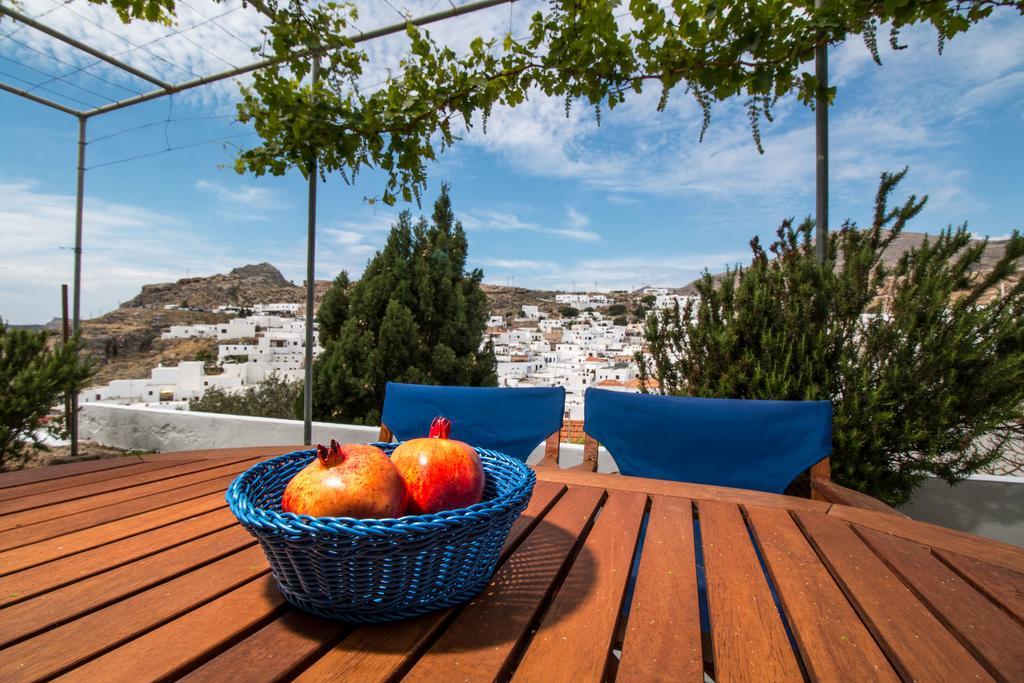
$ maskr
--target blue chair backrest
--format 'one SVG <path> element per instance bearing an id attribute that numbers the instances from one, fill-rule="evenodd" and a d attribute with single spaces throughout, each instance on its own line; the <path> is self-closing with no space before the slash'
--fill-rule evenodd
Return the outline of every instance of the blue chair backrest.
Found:
<path id="1" fill-rule="evenodd" d="M 796 476 L 831 453 L 832 406 L 830 401 L 779 401 L 693 398 L 635 394 L 590 388 L 585 395 L 585 432 L 606 447 L 622 474 L 781 493 Z"/>
<path id="2" fill-rule="evenodd" d="M 451 438 L 507 454 L 525 462 L 534 449 L 553 433 L 561 429 L 564 409 L 565 390 L 561 387 L 547 388 L 487 388 L 415 385 L 388 382 L 386 389 L 382 421 L 398 441 L 427 436 L 431 422 L 438 415 L 452 420 Z"/>

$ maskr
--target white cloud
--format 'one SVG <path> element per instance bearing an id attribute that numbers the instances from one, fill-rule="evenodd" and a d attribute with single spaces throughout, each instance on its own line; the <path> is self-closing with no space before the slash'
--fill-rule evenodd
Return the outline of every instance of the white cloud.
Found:
<path id="1" fill-rule="evenodd" d="M 529 274 L 521 278 L 523 285 L 546 289 L 573 289 L 580 288 L 603 290 L 634 289 L 643 285 L 654 286 L 680 287 L 697 278 L 705 268 L 715 272 L 723 270 L 726 266 L 749 260 L 749 252 L 728 253 L 693 253 L 677 255 L 637 255 L 618 258 L 584 259 L 568 264 L 561 264 L 556 268 L 534 275 Z"/>
<path id="2" fill-rule="evenodd" d="M 328 229 L 325 231 L 336 243 L 344 245 L 352 245 L 360 243 L 364 239 L 365 235 L 362 233 L 344 230 Z"/>
<path id="3" fill-rule="evenodd" d="M 82 309 L 83 318 L 104 312 L 137 293 L 142 284 L 167 281 L 193 274 L 208 274 L 225 271 L 243 262 L 238 254 L 232 256 L 224 244 L 214 242 L 175 217 L 134 205 L 87 198 L 84 206 Z M 42 192 L 32 182 L 0 183 L 0 242 L 5 246 L 0 255 L 0 298 L 4 307 L 0 315 L 17 323 L 46 322 L 59 311 L 59 288 L 62 283 L 71 284 L 73 269 L 74 219 L 74 196 Z"/>
<path id="4" fill-rule="evenodd" d="M 550 235 L 577 241 L 591 242 L 600 241 L 601 237 L 595 232 L 583 228 L 589 224 L 589 219 L 573 209 L 569 207 L 567 218 L 568 227 L 547 227 L 541 223 L 523 220 L 517 214 L 505 211 L 485 210 L 477 210 L 471 213 L 459 213 L 459 219 L 467 230 L 527 231 L 540 234 Z"/>
<path id="5" fill-rule="evenodd" d="M 521 259 L 484 258 L 482 259 L 471 259 L 475 265 L 515 271 L 522 270 L 528 270 L 532 271 L 541 270 L 555 270 L 560 267 L 552 261 Z"/>
<path id="6" fill-rule="evenodd" d="M 287 207 L 288 203 L 282 203 L 275 192 L 269 189 L 252 186 L 230 186 L 199 179 L 196 183 L 196 189 L 213 196 L 217 201 L 215 211 L 222 218 L 233 221 L 262 221 L 269 220 L 271 211 Z"/>
<path id="7" fill-rule="evenodd" d="M 575 208 L 569 207 L 567 211 L 569 224 L 574 229 L 581 229 L 587 226 L 590 222 L 589 218 L 578 212 Z"/>

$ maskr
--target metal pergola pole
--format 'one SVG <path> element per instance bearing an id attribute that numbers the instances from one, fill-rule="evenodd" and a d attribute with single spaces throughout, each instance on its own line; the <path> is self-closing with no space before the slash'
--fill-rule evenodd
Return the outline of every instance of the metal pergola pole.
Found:
<path id="1" fill-rule="evenodd" d="M 307 242 L 305 334 L 305 351 L 303 421 L 304 445 L 312 445 L 312 378 L 314 326 L 315 252 L 317 193 L 317 159 L 315 150 L 311 148 L 308 167 Z M 312 61 L 311 81 L 314 97 L 320 74 L 319 56 L 315 54 Z"/>
<path id="2" fill-rule="evenodd" d="M 828 160 L 829 144 L 828 121 L 828 100 L 820 95 L 816 100 L 815 113 L 816 162 L 816 257 L 819 264 L 824 263 L 826 258 L 828 234 Z M 815 48 L 815 74 L 818 81 L 820 92 L 824 92 L 828 85 L 827 43 L 823 42 Z M 815 0 L 815 8 L 822 8 L 825 0 Z"/>
<path id="3" fill-rule="evenodd" d="M 76 197 L 75 230 L 72 329 L 74 334 L 78 335 L 80 324 L 82 255 L 85 167 L 87 116 L 78 116 L 79 128 Z M 71 401 L 71 415 L 67 417 L 71 443 L 71 456 L 75 459 L 78 455 L 78 397 L 77 392 L 72 392 Z"/>
<path id="4" fill-rule="evenodd" d="M 828 228 L 828 99 L 819 94 L 815 104 L 816 178 L 816 217 L 815 256 L 818 264 L 824 264 L 827 256 Z M 825 93 L 828 85 L 827 42 L 823 41 L 815 48 L 815 71 L 820 93 Z M 830 458 L 825 458 L 810 468 L 811 490 L 811 498 L 825 500 L 814 484 L 815 481 L 829 481 L 831 477 Z M 815 8 L 822 8 L 826 0 L 815 0 Z"/>

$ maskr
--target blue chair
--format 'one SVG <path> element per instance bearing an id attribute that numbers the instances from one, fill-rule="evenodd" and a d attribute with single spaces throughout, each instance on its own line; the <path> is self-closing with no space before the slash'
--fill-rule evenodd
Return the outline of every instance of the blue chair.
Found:
<path id="1" fill-rule="evenodd" d="M 545 462 L 558 462 L 559 438 L 564 412 L 565 389 L 561 387 L 547 388 L 488 388 L 416 385 L 389 382 L 386 387 L 380 435 L 380 441 L 403 441 L 428 435 L 430 424 L 435 417 L 444 416 L 452 420 L 451 437 L 470 444 L 502 452 L 525 462 L 539 443 L 546 441 Z"/>
<path id="2" fill-rule="evenodd" d="M 596 469 L 598 443 L 603 444 L 616 461 L 620 474 L 781 493 L 800 472 L 812 468 L 812 480 L 817 476 L 828 477 L 828 457 L 831 452 L 832 405 L 830 401 L 775 401 L 689 398 L 626 393 L 592 388 L 585 393 L 585 465 Z M 704 636 L 711 634 L 699 521 L 694 520 L 700 623 Z M 642 535 L 631 568 L 629 587 L 623 603 L 623 615 L 629 613 L 643 546 Z M 778 599 L 772 586 L 772 596 L 780 610 Z"/>
<path id="3" fill-rule="evenodd" d="M 831 452 L 832 405 L 830 401 L 784 401 L 711 399 L 634 394 L 592 388 L 586 392 L 584 430 L 587 436 L 585 455 L 590 466 L 596 465 L 597 444 L 603 444 L 615 460 L 621 474 L 781 493 L 797 475 L 827 458 Z M 811 476 L 827 476 L 827 462 L 823 473 L 816 467 Z"/>

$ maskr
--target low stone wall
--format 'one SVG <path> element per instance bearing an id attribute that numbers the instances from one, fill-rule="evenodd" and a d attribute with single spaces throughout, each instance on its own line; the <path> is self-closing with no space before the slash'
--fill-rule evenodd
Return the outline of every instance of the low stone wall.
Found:
<path id="1" fill-rule="evenodd" d="M 294 445 L 303 443 L 303 423 L 299 421 L 101 404 L 88 404 L 81 407 L 79 429 L 80 438 L 106 446 L 129 450 L 148 450 L 161 452 L 266 445 Z M 379 428 L 313 422 L 313 442 L 329 442 L 332 437 L 343 442 L 368 442 L 377 440 Z"/>

